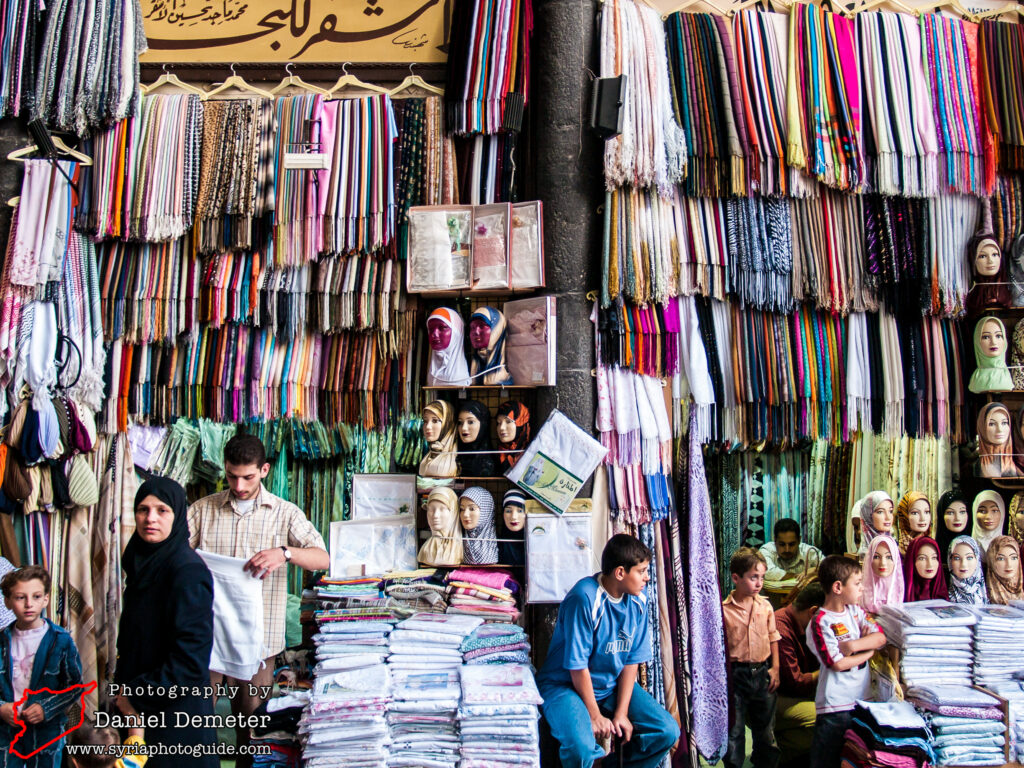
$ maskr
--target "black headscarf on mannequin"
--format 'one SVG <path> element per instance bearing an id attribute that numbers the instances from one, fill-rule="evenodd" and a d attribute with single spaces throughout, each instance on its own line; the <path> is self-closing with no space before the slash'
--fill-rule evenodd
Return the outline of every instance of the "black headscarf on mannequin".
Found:
<path id="1" fill-rule="evenodd" d="M 132 535 L 122 555 L 122 566 L 127 577 L 127 587 L 144 588 L 159 578 L 182 553 L 190 550 L 187 515 L 188 507 L 184 489 L 174 480 L 163 477 L 154 477 L 141 484 L 135 498 L 135 510 L 147 496 L 153 495 L 169 506 L 174 514 L 171 531 L 167 538 L 157 543 L 150 543 L 143 540 L 137 532 Z"/>
<path id="2" fill-rule="evenodd" d="M 459 474 L 466 477 L 493 477 L 496 473 L 496 463 L 494 454 L 475 454 L 471 452 L 491 450 L 490 427 L 490 413 L 486 405 L 476 400 L 468 400 L 460 402 L 456 415 L 456 425 L 458 421 L 458 415 L 464 412 L 472 413 L 480 423 L 480 428 L 476 440 L 465 444 L 459 436 L 458 448 Z"/>
<path id="3" fill-rule="evenodd" d="M 972 507 L 962 491 L 958 488 L 953 488 L 940 496 L 938 504 L 933 510 L 935 521 L 936 540 L 940 548 L 940 562 L 944 564 L 947 560 L 949 546 L 954 538 L 961 535 L 970 536 L 973 528 L 973 518 Z M 967 516 L 967 523 L 963 531 L 956 533 L 949 530 L 946 526 L 944 518 L 946 509 L 955 501 L 963 502 L 966 508 Z"/>

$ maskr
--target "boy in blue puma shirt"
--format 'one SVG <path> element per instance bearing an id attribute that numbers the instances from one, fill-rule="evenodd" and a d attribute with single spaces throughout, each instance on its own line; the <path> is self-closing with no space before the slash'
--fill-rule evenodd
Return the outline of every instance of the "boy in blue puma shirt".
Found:
<path id="1" fill-rule="evenodd" d="M 588 768 L 605 753 L 597 741 L 614 734 L 620 738 L 624 766 L 628 768 L 655 768 L 679 738 L 680 730 L 672 716 L 636 682 L 638 665 L 652 660 L 647 601 L 643 591 L 649 579 L 651 552 L 636 538 L 624 533 L 611 537 L 602 554 L 602 573 L 581 579 L 563 599 L 548 654 L 537 680 L 544 703 L 541 707 L 554 737 L 559 741 L 562 768 Z"/>

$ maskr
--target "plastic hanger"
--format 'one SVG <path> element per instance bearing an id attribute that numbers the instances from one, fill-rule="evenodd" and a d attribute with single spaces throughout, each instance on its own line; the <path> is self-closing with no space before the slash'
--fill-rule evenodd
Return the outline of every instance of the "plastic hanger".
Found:
<path id="1" fill-rule="evenodd" d="M 200 88 L 182 81 L 176 74 L 169 72 L 166 63 L 163 66 L 163 74 L 158 77 L 152 84 L 140 86 L 140 91 L 144 94 L 148 94 L 165 85 L 174 87 L 191 94 L 199 96 L 201 100 L 206 100 L 207 96 L 207 92 Z"/>
<path id="2" fill-rule="evenodd" d="M 232 74 L 220 85 L 206 92 L 208 98 L 218 95 L 233 88 L 245 92 L 265 98 L 271 99 L 275 96 L 270 92 L 253 86 L 246 81 L 242 77 L 238 76 L 235 70 L 235 65 L 233 62 L 230 66 Z"/>
<path id="3" fill-rule="evenodd" d="M 668 16 L 672 15 L 696 4 L 699 2 L 711 8 L 719 14 L 727 17 L 732 9 L 727 9 L 720 6 L 712 0 L 687 0 L 668 13 L 662 16 L 662 20 L 667 20 Z"/>
<path id="4" fill-rule="evenodd" d="M 965 20 L 977 22 L 977 18 L 975 14 L 962 5 L 959 0 L 944 0 L 934 6 L 936 14 L 943 8 L 948 8 L 960 15 Z"/>
<path id="5" fill-rule="evenodd" d="M 974 20 L 979 21 L 991 18 L 997 18 L 1002 15 L 1008 13 L 1013 13 L 1024 14 L 1024 6 L 1014 2 L 1013 4 L 999 8 L 989 10 L 974 14 Z"/>
<path id="6" fill-rule="evenodd" d="M 329 91 L 323 88 L 309 84 L 301 78 L 292 73 L 292 63 L 288 62 L 285 66 L 287 76 L 275 87 L 269 93 L 276 95 L 287 88 L 293 87 L 326 97 L 330 95 Z"/>
<path id="7" fill-rule="evenodd" d="M 51 138 L 56 148 L 65 154 L 79 161 L 81 165 L 89 166 L 93 165 L 93 161 L 91 157 L 69 147 L 57 136 L 51 134 Z M 15 150 L 6 155 L 8 160 L 20 162 L 26 162 L 31 154 L 41 151 L 40 147 L 36 143 L 32 145 Z"/>
<path id="8" fill-rule="evenodd" d="M 921 16 L 921 11 L 908 5 L 900 0 L 868 0 L 868 1 L 852 9 L 852 13 L 856 14 L 870 10 L 883 5 L 890 5 L 898 9 L 902 12 L 917 17 Z"/>
<path id="9" fill-rule="evenodd" d="M 399 85 L 389 92 L 393 96 L 403 91 L 413 87 L 417 87 L 428 92 L 439 95 L 444 95 L 444 90 L 426 83 L 422 78 L 412 72 L 414 64 L 410 62 L 409 67 L 410 75 L 405 78 Z"/>
<path id="10" fill-rule="evenodd" d="M 363 81 L 354 75 L 348 74 L 347 69 L 349 62 L 345 62 L 342 66 L 342 75 L 334 85 L 329 90 L 329 98 L 336 98 L 336 93 L 348 87 L 358 88 L 373 93 L 388 94 L 387 89 Z"/>

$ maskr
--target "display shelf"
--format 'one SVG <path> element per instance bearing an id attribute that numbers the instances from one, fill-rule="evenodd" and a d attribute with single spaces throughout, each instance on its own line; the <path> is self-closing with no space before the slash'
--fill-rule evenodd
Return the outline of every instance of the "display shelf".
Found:
<path id="1" fill-rule="evenodd" d="M 545 285 L 531 288 L 486 289 L 476 290 L 468 288 L 418 292 L 408 292 L 408 296 L 416 296 L 426 300 L 440 300 L 458 298 L 481 299 L 518 297 L 524 297 L 545 289 Z"/>
<path id="2" fill-rule="evenodd" d="M 468 385 L 464 386 L 454 385 L 424 385 L 420 388 L 424 390 L 449 391 L 475 391 L 512 390 L 536 390 L 542 387 L 539 385 L 499 385 Z"/>

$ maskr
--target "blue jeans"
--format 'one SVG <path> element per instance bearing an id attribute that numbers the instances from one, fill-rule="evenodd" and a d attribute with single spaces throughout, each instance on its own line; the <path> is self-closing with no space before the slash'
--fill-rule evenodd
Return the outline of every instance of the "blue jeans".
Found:
<path id="1" fill-rule="evenodd" d="M 563 768 L 590 768 L 596 759 L 604 757 L 604 751 L 597 743 L 592 730 L 590 717 L 580 696 L 571 686 L 553 685 L 542 687 L 540 692 L 544 700 L 542 709 L 551 731 L 560 744 L 559 755 Z M 638 684 L 634 684 L 627 715 L 633 727 L 632 739 L 621 747 L 624 768 L 656 768 L 669 750 L 679 740 L 680 730 L 676 722 L 660 704 Z M 598 702 L 599 709 L 610 719 L 614 710 L 616 696 L 614 692 Z"/>
<path id="2" fill-rule="evenodd" d="M 838 712 L 817 714 L 810 758 L 810 768 L 838 768 L 841 762 L 840 755 L 845 739 L 845 733 L 852 723 L 852 709 Z"/>

